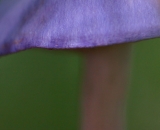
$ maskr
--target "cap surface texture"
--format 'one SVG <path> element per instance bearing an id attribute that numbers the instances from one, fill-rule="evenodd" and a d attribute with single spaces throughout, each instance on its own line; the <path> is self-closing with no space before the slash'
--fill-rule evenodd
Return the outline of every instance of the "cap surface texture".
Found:
<path id="1" fill-rule="evenodd" d="M 36 47 L 54 49 L 86 48 L 101 46 L 105 46 L 109 45 L 133 42 L 145 39 L 160 37 L 160 0 L 3 0 L 0 3 L 0 55 L 8 54 L 27 49 Z"/>

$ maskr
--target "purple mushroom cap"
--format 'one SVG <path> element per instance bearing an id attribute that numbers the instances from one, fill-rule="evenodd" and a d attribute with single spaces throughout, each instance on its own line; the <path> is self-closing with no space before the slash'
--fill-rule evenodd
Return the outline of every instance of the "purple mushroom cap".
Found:
<path id="1" fill-rule="evenodd" d="M 3 0 L 0 3 L 0 55 L 3 55 L 16 52 L 18 51 L 36 47 L 54 49 L 86 48 L 101 46 L 105 46 L 109 45 L 133 42 L 145 39 L 160 37 L 160 0 Z"/>

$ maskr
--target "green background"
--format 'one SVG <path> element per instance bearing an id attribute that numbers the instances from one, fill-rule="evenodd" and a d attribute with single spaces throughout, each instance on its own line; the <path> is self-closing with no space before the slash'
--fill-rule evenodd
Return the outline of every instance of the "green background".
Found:
<path id="1" fill-rule="evenodd" d="M 66 51 L 55 51 L 39 49 L 32 49 L 15 54 L 6 56 L 0 58 L 0 130 L 78 130 L 80 125 L 79 123 L 80 119 L 80 108 L 79 104 L 82 68 L 82 57 L 75 53 Z M 159 61 L 160 53 L 160 39 L 151 39 L 153 40 L 148 40 L 134 44 L 133 58 L 132 63 L 132 72 L 127 112 L 128 130 L 160 130 L 160 59 Z"/>

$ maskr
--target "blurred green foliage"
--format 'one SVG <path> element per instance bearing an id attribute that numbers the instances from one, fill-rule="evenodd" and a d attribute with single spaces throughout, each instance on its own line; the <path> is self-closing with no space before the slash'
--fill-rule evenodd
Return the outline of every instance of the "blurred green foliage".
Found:
<path id="1" fill-rule="evenodd" d="M 82 58 L 75 53 L 71 53 L 64 51 L 51 51 L 39 49 L 33 49 L 21 52 L 16 54 L 5 56 L 0 59 L 0 130 L 79 130 L 80 110 L 80 102 L 79 100 L 80 96 Z M 160 53 L 160 39 L 151 39 L 153 40 L 148 40 L 134 44 L 132 71 L 132 78 L 130 87 L 130 91 L 128 103 L 127 118 L 128 116 L 128 130 L 160 130 L 160 59 L 159 61 Z"/>
<path id="2" fill-rule="evenodd" d="M 60 51 L 51 51 L 34 49 L 0 58 L 0 130 L 68 130 L 74 130 L 78 129 L 79 115 L 79 98 L 80 72 L 81 68 L 80 57 L 79 57 L 73 53 L 71 53 Z"/>
<path id="3" fill-rule="evenodd" d="M 160 130 L 160 39 L 151 39 L 153 40 L 148 40 L 140 42 L 134 46 L 134 51 L 132 69 L 132 78 L 130 90 L 130 97 L 128 103 L 128 130 Z"/>

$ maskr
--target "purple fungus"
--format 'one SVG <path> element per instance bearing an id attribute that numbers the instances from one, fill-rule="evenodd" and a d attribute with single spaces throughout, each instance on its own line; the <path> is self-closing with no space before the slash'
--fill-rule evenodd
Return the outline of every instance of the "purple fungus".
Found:
<path id="1" fill-rule="evenodd" d="M 118 1 L 100 0 L 75 0 L 77 1 L 69 0 L 10 0 L 2 0 L 0 8 L 0 55 L 3 55 L 31 48 L 37 47 L 53 49 L 59 49 L 82 48 L 90 48 L 94 47 L 133 42 L 140 40 L 152 38 L 160 36 L 160 0 L 146 0 L 148 1 L 140 0 L 122 0 Z"/>
<path id="2" fill-rule="evenodd" d="M 0 4 L 0 56 L 5 55 L 32 48 L 63 49 L 78 49 L 85 56 L 86 62 L 86 70 L 82 95 L 82 115 L 83 113 L 82 122 L 82 130 L 122 130 L 124 127 L 124 117 L 123 113 L 126 99 L 126 86 L 128 77 L 131 46 L 131 42 L 135 42 L 141 40 L 160 37 L 160 0 L 3 0 Z"/>

